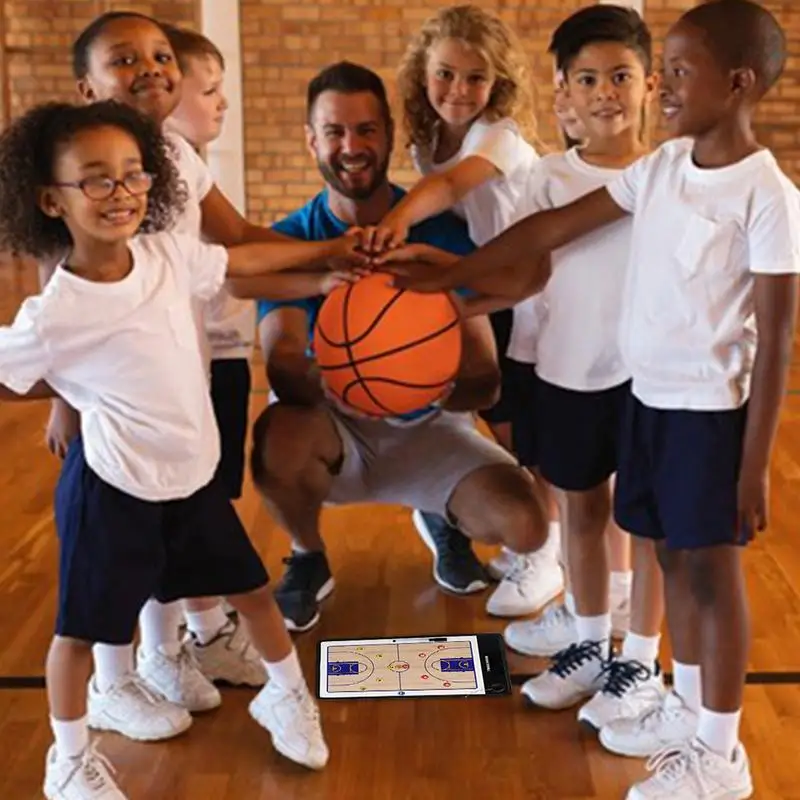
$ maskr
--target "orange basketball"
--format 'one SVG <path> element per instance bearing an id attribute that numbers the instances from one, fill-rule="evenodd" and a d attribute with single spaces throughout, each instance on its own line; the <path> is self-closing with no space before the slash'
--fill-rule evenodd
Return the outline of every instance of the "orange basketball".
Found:
<path id="1" fill-rule="evenodd" d="M 314 350 L 323 381 L 329 391 L 343 403 L 358 412 L 372 416 L 383 417 L 406 414 L 419 410 L 440 399 L 456 375 L 461 358 L 462 338 L 459 312 L 447 293 L 423 294 L 393 287 L 389 275 L 376 273 L 351 284 L 338 287 L 329 294 L 319 311 L 314 332 Z"/>

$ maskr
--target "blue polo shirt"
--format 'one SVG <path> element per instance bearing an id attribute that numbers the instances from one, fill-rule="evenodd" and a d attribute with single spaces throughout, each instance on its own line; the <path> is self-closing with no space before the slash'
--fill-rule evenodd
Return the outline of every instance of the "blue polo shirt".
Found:
<path id="1" fill-rule="evenodd" d="M 310 241 L 320 241 L 340 237 L 351 227 L 335 216 L 330 209 L 326 189 L 317 195 L 307 204 L 273 226 L 274 230 L 294 238 Z M 409 229 L 407 242 L 429 245 L 458 256 L 466 256 L 474 250 L 475 246 L 469 236 L 466 223 L 450 211 L 425 220 Z M 325 296 L 318 296 L 298 300 L 276 301 L 258 300 L 258 322 L 273 310 L 283 307 L 294 307 L 303 309 L 307 312 L 309 345 L 312 339 L 315 321 Z M 423 409 L 413 413 L 392 418 L 396 424 L 412 424 L 428 416 L 432 409 Z M 400 187 L 392 185 L 393 206 L 407 193 Z M 458 294 L 471 294 L 466 289 Z"/>
<path id="2" fill-rule="evenodd" d="M 351 226 L 339 219 L 331 212 L 328 202 L 327 190 L 323 190 L 304 206 L 273 226 L 274 230 L 294 238 L 310 241 L 322 241 L 342 236 Z M 408 242 L 426 244 L 459 256 L 466 256 L 474 250 L 475 246 L 469 236 L 466 222 L 449 211 L 425 220 L 409 229 Z M 309 337 L 311 337 L 317 314 L 324 300 L 324 295 L 300 300 L 276 301 L 258 300 L 258 318 L 259 322 L 270 312 L 281 307 L 298 307 L 307 311 L 309 324 Z M 392 185 L 394 206 L 407 193 L 400 187 Z"/>

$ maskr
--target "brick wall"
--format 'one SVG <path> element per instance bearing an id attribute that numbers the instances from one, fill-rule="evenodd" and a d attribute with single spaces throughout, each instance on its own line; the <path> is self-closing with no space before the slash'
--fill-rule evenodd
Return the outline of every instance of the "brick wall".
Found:
<path id="1" fill-rule="evenodd" d="M 800 0 L 762 0 L 762 4 L 774 14 L 787 33 L 789 46 L 789 57 L 787 67 L 779 83 L 762 101 L 756 118 L 759 141 L 775 152 L 782 166 L 796 183 L 800 184 Z M 645 18 L 659 44 L 669 27 L 680 14 L 699 3 L 692 0 L 645 0 Z"/>
<path id="2" fill-rule="evenodd" d="M 195 0 L 163 0 L 159 2 L 140 2 L 124 0 L 13 0 L 0 3 L 5 37 L 5 53 L 6 85 L 2 87 L 5 101 L 0 112 L 4 115 L 9 111 L 12 118 L 39 101 L 53 99 L 74 99 L 76 95 L 71 69 L 70 48 L 75 37 L 94 17 L 108 10 L 129 10 L 151 15 L 174 23 L 195 26 L 199 24 L 199 8 Z"/>
<path id="3" fill-rule="evenodd" d="M 448 4 L 442 0 L 241 0 L 244 111 L 248 210 L 253 219 L 269 223 L 302 203 L 321 186 L 317 170 L 305 151 L 302 132 L 306 83 L 323 65 L 346 57 L 376 69 L 393 91 L 395 69 L 408 39 L 433 9 Z M 132 9 L 181 24 L 199 24 L 198 0 L 164 0 L 160 2 L 137 2 L 133 0 L 3 0 L 7 75 L 2 97 L 12 116 L 42 99 L 75 97 L 69 62 L 69 45 L 79 30 L 97 14 L 109 9 Z M 759 118 L 762 140 L 774 150 L 793 179 L 800 181 L 800 4 L 795 0 L 772 0 L 766 3 L 789 32 L 791 55 L 788 71 L 778 88 L 765 100 Z M 486 9 L 495 9 L 519 33 L 533 62 L 537 79 L 540 128 L 545 141 L 557 144 L 552 118 L 551 62 L 545 51 L 550 33 L 562 18 L 591 0 L 477 0 Z M 694 0 L 645 0 L 645 15 L 658 40 L 679 14 L 694 4 Z M 404 185 L 415 180 L 399 137 L 391 177 Z"/>

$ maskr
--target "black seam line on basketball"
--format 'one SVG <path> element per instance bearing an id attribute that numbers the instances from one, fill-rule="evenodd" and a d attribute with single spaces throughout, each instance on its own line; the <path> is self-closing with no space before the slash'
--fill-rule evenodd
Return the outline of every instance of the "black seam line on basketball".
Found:
<path id="1" fill-rule="evenodd" d="M 382 309 L 362 334 L 351 341 L 345 326 L 345 330 L 346 342 L 335 342 L 327 336 L 321 326 L 318 327 L 318 331 L 326 343 L 334 347 L 347 347 L 347 344 L 357 344 L 366 338 L 377 326 L 382 319 L 388 312 L 391 308 L 406 291 L 405 289 L 398 289 L 394 297 L 386 303 Z M 351 292 L 353 291 L 356 284 L 350 284 L 346 293 L 344 307 L 348 304 Z M 345 316 L 345 323 L 347 318 Z"/>
<path id="2" fill-rule="evenodd" d="M 461 323 L 457 318 L 443 327 L 418 339 L 385 351 L 358 359 L 339 364 L 319 367 L 321 371 L 329 371 L 343 369 L 349 367 L 354 369 L 360 365 L 399 353 L 425 343 L 436 338 Z M 347 345 L 348 354 L 352 357 L 349 345 Z"/>
<path id="3" fill-rule="evenodd" d="M 356 283 L 348 285 L 343 306 L 343 314 L 342 327 L 346 342 L 345 346 L 348 356 L 352 363 L 352 369 L 356 376 L 357 380 L 361 381 L 362 377 L 354 361 L 352 349 L 353 342 L 350 341 L 348 319 L 348 312 L 350 300 L 356 285 Z M 362 382 L 364 391 L 374 404 L 388 414 L 395 413 L 374 397 L 367 384 Z M 346 389 L 342 394 L 342 398 L 345 403 L 349 403 Z M 403 292 L 405 290 L 398 290 L 398 294 L 393 300 Z M 392 301 L 386 305 L 391 305 Z M 366 409 L 360 409 L 362 412 Z"/>
<path id="4" fill-rule="evenodd" d="M 376 383 L 385 384 L 411 389 L 434 389 L 448 386 L 449 380 L 441 381 L 430 384 L 415 384 L 403 381 L 396 380 L 388 378 L 376 377 L 369 377 L 367 380 L 372 384 Z M 358 378 L 346 385 L 344 392 L 348 390 L 353 386 L 361 382 Z"/>
<path id="5" fill-rule="evenodd" d="M 370 390 L 365 380 L 360 375 L 355 365 L 353 368 L 357 378 L 347 386 L 342 393 L 342 398 L 345 403 L 352 405 L 356 408 L 355 404 L 350 404 L 348 397 L 348 393 L 358 385 L 361 385 L 364 391 L 374 404 L 389 415 L 396 416 L 397 412 L 378 400 Z M 370 413 L 363 408 L 359 410 L 365 413 Z"/>

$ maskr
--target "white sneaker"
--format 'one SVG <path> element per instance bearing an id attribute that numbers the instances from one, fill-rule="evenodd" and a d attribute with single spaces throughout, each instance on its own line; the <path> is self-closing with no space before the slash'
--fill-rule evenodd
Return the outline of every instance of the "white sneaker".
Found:
<path id="1" fill-rule="evenodd" d="M 516 562 L 517 558 L 517 554 L 503 546 L 498 554 L 493 558 L 489 562 L 486 566 L 487 572 L 492 579 L 499 582 L 506 576 Z"/>
<path id="2" fill-rule="evenodd" d="M 253 647 L 242 626 L 236 621 L 230 620 L 213 639 L 203 645 L 192 632 L 188 634 L 184 642 L 203 674 L 211 681 L 222 681 L 234 685 L 245 685 L 255 687 L 262 687 L 266 681 L 266 671 L 260 656 Z"/>
<path id="3" fill-rule="evenodd" d="M 577 643 L 578 639 L 575 617 L 570 613 L 564 603 L 550 605 L 538 619 L 510 623 L 504 631 L 504 639 L 510 649 L 528 656 L 551 657 Z"/>
<path id="4" fill-rule="evenodd" d="M 488 599 L 486 609 L 490 615 L 504 617 L 514 617 L 527 615 L 536 612 L 559 595 L 564 589 L 564 576 L 560 565 L 549 550 L 541 550 L 528 554 L 518 555 L 514 564 Z"/>
<path id="5" fill-rule="evenodd" d="M 259 724 L 270 732 L 273 744 L 276 750 L 290 760 L 312 769 L 321 769 L 328 763 L 329 751 L 323 737 L 317 704 L 311 696 L 305 683 L 293 690 L 288 690 L 281 687 L 274 681 L 270 681 L 259 693 L 250 704 L 249 709 L 250 714 Z"/>
<path id="6" fill-rule="evenodd" d="M 81 756 L 74 758 L 59 759 L 54 745 L 50 746 L 46 759 L 46 771 L 43 792 L 47 800 L 127 800 L 110 774 L 113 770 L 108 760 L 97 751 L 95 744 L 90 744 Z"/>
<path id="7" fill-rule="evenodd" d="M 596 693 L 603 685 L 604 667 L 609 656 L 609 643 L 587 641 L 575 644 L 555 655 L 549 669 L 540 675 L 528 680 L 521 689 L 522 693 L 532 704 L 553 710 L 565 709 Z"/>
<path id="8" fill-rule="evenodd" d="M 192 725 L 192 717 L 186 709 L 169 701 L 154 690 L 136 673 L 131 673 L 121 678 L 105 692 L 100 692 L 94 678 L 89 682 L 88 697 L 88 726 L 94 730 L 113 731 L 136 741 L 156 741 L 172 738 L 186 731 Z"/>
<path id="9" fill-rule="evenodd" d="M 600 729 L 599 741 L 609 751 L 619 755 L 642 758 L 650 757 L 668 747 L 679 747 L 695 736 L 697 729 L 698 717 L 674 691 L 668 691 L 660 704 L 643 712 L 635 718 L 613 720 Z"/>
<path id="10" fill-rule="evenodd" d="M 218 690 L 203 674 L 186 646 L 182 645 L 178 656 L 170 656 L 160 648 L 146 655 L 140 647 L 137 656 L 137 671 L 146 682 L 170 701 L 183 707 L 191 712 L 200 712 L 218 707 L 221 703 L 221 696 Z"/>
<path id="11" fill-rule="evenodd" d="M 512 622 L 503 633 L 506 643 L 511 649 L 528 656 L 538 656 L 542 658 L 552 658 L 555 654 L 567 649 L 570 645 L 578 643 L 578 630 L 575 624 L 575 618 L 563 602 L 547 607 L 538 619 L 527 619 L 520 622 Z"/>
<path id="12" fill-rule="evenodd" d="M 605 666 L 604 684 L 602 689 L 578 711 L 578 721 L 589 725 L 598 731 L 614 719 L 634 718 L 662 703 L 665 690 L 662 676 L 657 664 L 654 671 L 637 661 L 614 658 Z"/>
<path id="13" fill-rule="evenodd" d="M 753 795 L 753 787 L 747 755 L 742 745 L 738 744 L 731 760 L 714 752 L 697 739 L 692 739 L 680 748 L 668 747 L 649 760 L 647 767 L 653 774 L 650 778 L 635 785 L 628 793 L 627 800 L 745 800 Z"/>
<path id="14" fill-rule="evenodd" d="M 627 593 L 621 596 L 610 595 L 610 608 L 612 627 L 612 637 L 622 640 L 630 629 L 631 609 L 631 595 Z"/>

